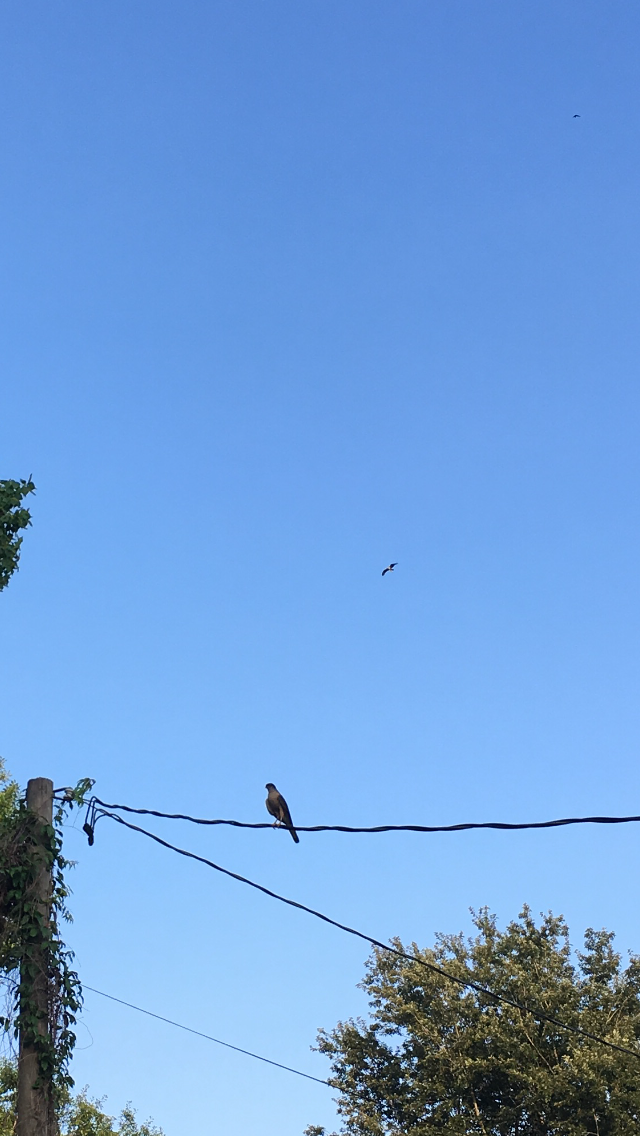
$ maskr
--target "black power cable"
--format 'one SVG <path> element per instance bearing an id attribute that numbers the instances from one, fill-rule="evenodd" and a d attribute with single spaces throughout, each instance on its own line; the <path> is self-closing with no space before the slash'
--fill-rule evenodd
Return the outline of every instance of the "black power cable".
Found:
<path id="1" fill-rule="evenodd" d="M 183 856 L 197 861 L 225 875 L 249 886 L 268 896 L 311 915 L 343 931 L 361 939 L 375 947 L 422 966 L 446 978 L 460 986 L 472 989 L 478 993 L 530 1015 L 539 1022 L 546 1022 L 559 1028 L 640 1060 L 640 1051 L 636 1051 L 609 1041 L 581 1028 L 572 1026 L 506 996 L 495 992 L 469 979 L 465 979 L 451 973 L 434 963 L 430 963 L 339 922 L 301 903 L 282 896 L 266 887 L 221 866 L 206 858 L 167 842 L 160 837 L 125 820 L 115 813 L 104 812 L 98 815 L 107 816 L 133 831 L 139 832 L 162 846 Z"/>
<path id="2" fill-rule="evenodd" d="M 547 829 L 582 824 L 597 824 L 610 825 L 634 823 L 640 822 L 640 815 L 615 817 L 611 816 L 595 816 L 562 818 L 548 821 L 517 823 L 495 822 L 474 822 L 445 825 L 428 826 L 422 825 L 383 825 L 371 827 L 355 827 L 340 825 L 295 826 L 297 831 L 312 833 L 316 832 L 371 833 L 398 832 L 402 831 L 426 833 L 453 832 L 481 829 L 490 829 L 504 831 L 514 831 L 536 829 Z M 139 815 L 151 815 L 162 819 L 179 820 L 206 826 L 224 825 L 249 829 L 266 829 L 274 827 L 272 822 L 251 823 L 222 819 L 203 819 L 184 814 L 170 814 L 150 809 L 135 808 L 120 804 L 108 804 L 95 797 L 91 800 L 106 810 L 122 811 Z"/>
<path id="3" fill-rule="evenodd" d="M 83 989 L 88 990 L 114 1002 L 118 1003 L 160 1021 L 240 1053 L 324 1085 L 329 1085 L 329 1082 L 267 1058 L 226 1042 L 165 1017 L 87 985 L 83 983 Z"/>

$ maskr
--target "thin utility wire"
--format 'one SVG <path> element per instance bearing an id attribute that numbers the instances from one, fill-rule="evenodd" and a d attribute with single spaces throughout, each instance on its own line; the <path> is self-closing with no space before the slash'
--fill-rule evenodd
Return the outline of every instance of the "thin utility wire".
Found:
<path id="1" fill-rule="evenodd" d="M 133 1004 L 97 989 L 83 983 L 83 989 L 88 990 L 112 1001 L 170 1025 L 240 1053 L 324 1085 L 328 1086 L 329 1082 L 247 1050 L 226 1042 Z"/>
<path id="2" fill-rule="evenodd" d="M 155 834 L 130 823 L 114 813 L 102 812 L 98 816 L 107 816 L 133 831 L 139 832 L 162 846 L 183 856 L 197 861 L 268 896 L 311 915 L 384 951 L 389 952 L 412 963 L 417 963 L 463 987 L 468 988 L 529 1015 L 539 1022 L 546 1022 L 564 1030 L 640 1060 L 640 1051 L 635 1051 L 607 1040 L 581 1028 L 572 1026 L 506 996 L 495 992 L 469 979 L 465 979 L 451 973 L 434 963 L 428 962 L 337 921 L 301 903 L 282 896 L 266 887 L 221 866 L 206 858 L 173 845 Z"/>
<path id="3" fill-rule="evenodd" d="M 312 833 L 317 832 L 337 832 L 357 834 L 407 831 L 425 833 L 454 832 L 478 829 L 490 829 L 504 831 L 513 831 L 535 829 L 545 829 L 582 824 L 603 824 L 614 825 L 640 822 L 640 814 L 631 816 L 595 816 L 562 818 L 548 821 L 517 823 L 495 822 L 472 822 L 449 825 L 383 825 L 371 827 L 357 827 L 338 825 L 296 826 L 296 831 Z M 170 814 L 151 809 L 135 808 L 126 805 L 106 803 L 94 796 L 91 800 L 104 809 L 128 812 L 133 814 L 154 816 L 162 819 L 179 820 L 206 826 L 225 825 L 239 828 L 254 829 L 268 829 L 273 827 L 273 822 L 248 823 L 235 820 L 199 818 L 184 814 Z"/>

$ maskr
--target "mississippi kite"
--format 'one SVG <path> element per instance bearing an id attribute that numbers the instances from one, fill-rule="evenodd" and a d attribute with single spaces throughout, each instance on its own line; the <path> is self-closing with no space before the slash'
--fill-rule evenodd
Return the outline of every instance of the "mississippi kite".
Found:
<path id="1" fill-rule="evenodd" d="M 287 827 L 295 843 L 299 843 L 299 838 L 293 826 L 288 806 L 284 798 L 273 783 L 267 783 L 265 787 L 268 791 L 268 795 L 266 799 L 266 807 L 269 813 L 276 818 L 273 827 L 283 825 Z"/>

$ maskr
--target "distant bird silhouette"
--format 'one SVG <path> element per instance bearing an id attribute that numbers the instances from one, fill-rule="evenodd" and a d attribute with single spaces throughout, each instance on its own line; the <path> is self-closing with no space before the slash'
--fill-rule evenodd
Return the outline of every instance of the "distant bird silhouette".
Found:
<path id="1" fill-rule="evenodd" d="M 393 563 L 392 563 L 382 571 L 382 576 L 383 576 L 388 572 L 392 572 L 397 564 L 399 562 L 395 562 Z"/>
<path id="2" fill-rule="evenodd" d="M 581 115 L 579 114 L 574 114 L 573 116 L 574 118 L 579 117 L 581 117 Z"/>
<path id="3" fill-rule="evenodd" d="M 299 843 L 299 838 L 293 826 L 291 817 L 288 806 L 284 798 L 273 783 L 267 783 L 265 787 L 268 791 L 268 795 L 265 802 L 268 812 L 275 817 L 274 827 L 283 825 L 288 828 L 295 843 Z"/>

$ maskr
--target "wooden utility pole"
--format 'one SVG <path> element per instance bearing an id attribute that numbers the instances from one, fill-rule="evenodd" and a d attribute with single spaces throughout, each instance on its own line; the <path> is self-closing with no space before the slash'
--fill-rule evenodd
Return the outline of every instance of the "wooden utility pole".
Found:
<path id="1" fill-rule="evenodd" d="M 55 1122 L 53 1117 L 51 1085 L 39 1077 L 38 1049 L 26 1029 L 21 1032 L 19 1046 L 16 1136 L 55 1136 Z M 48 1000 L 47 945 L 46 938 L 38 936 L 28 948 L 21 972 L 20 985 L 22 1010 L 28 1002 L 30 1010 L 35 1010 L 38 1019 L 37 1030 L 43 1037 L 48 1031 Z M 52 824 L 53 799 L 53 782 L 46 778 L 35 778 L 28 781 L 26 800 L 27 806 L 37 817 L 41 826 Z M 45 927 L 50 919 L 52 881 L 43 843 L 42 856 L 36 874 L 34 890 L 37 904 Z"/>

